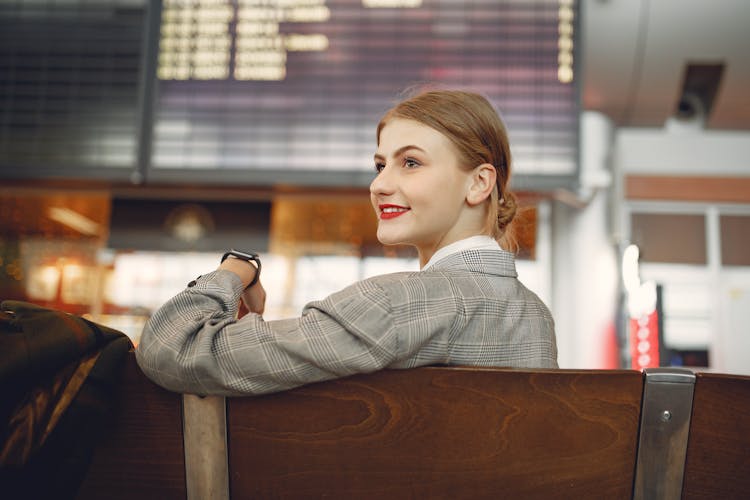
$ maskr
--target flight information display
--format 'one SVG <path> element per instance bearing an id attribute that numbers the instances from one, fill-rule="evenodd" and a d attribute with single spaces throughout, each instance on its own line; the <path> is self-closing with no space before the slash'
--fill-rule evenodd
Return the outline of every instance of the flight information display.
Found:
<path id="1" fill-rule="evenodd" d="M 76 174 L 88 177 L 119 175 L 126 178 L 137 166 L 142 103 L 140 98 L 144 80 L 142 48 L 148 9 L 145 0 L 71 0 L 61 1 L 16 0 L 0 2 L 0 176 L 72 177 Z"/>
<path id="2" fill-rule="evenodd" d="M 571 177 L 577 174 L 578 128 L 578 93 L 574 62 L 577 9 L 574 0 L 162 0 L 156 95 L 149 175 L 186 175 L 207 180 L 232 180 L 251 183 L 273 178 L 301 184 L 364 184 L 372 175 L 376 125 L 383 113 L 406 94 L 425 87 L 458 88 L 481 92 L 495 104 L 508 127 L 516 175 L 529 178 L 529 185 L 544 177 Z"/>

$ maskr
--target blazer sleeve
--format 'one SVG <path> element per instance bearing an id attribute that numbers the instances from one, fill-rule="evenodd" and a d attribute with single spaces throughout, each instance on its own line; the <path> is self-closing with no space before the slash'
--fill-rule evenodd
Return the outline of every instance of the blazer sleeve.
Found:
<path id="1" fill-rule="evenodd" d="M 314 382 L 382 369 L 394 361 L 400 348 L 388 294 L 376 281 L 361 281 L 320 301 L 308 304 L 299 318 L 265 322 L 260 315 L 249 313 L 240 320 L 236 319 L 242 288 L 241 280 L 229 271 L 217 270 L 200 278 L 196 285 L 181 292 L 157 310 L 146 324 L 136 351 L 137 363 L 148 377 L 166 389 L 179 392 L 222 395 L 256 395 L 275 392 Z"/>

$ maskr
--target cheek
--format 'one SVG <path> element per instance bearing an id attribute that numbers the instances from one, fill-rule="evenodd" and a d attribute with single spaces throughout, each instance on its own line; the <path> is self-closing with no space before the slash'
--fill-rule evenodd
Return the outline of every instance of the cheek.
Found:
<path id="1" fill-rule="evenodd" d="M 430 179 L 430 182 L 426 182 L 421 185 L 420 189 L 426 199 L 430 199 L 435 204 L 442 205 L 444 209 L 454 210 L 457 204 L 461 204 L 464 200 L 466 195 L 466 177 L 459 175 L 448 175 L 437 178 Z"/>
<path id="2" fill-rule="evenodd" d="M 376 213 L 378 212 L 378 202 L 376 197 L 374 193 L 370 193 L 370 199 L 371 205 Z"/>

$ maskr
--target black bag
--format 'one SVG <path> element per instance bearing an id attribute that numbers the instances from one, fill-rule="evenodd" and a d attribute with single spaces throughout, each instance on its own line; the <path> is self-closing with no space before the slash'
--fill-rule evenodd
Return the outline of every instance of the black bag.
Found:
<path id="1" fill-rule="evenodd" d="M 86 474 L 96 444 L 106 427 L 116 395 L 122 364 L 132 344 L 123 333 L 74 315 L 18 301 L 4 301 L 0 306 L 0 490 L 4 499 L 57 498 L 73 498 Z"/>

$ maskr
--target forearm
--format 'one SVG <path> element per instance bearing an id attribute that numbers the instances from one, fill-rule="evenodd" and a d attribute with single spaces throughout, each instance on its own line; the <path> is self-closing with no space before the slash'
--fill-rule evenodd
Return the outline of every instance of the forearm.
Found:
<path id="1" fill-rule="evenodd" d="M 238 395 L 254 395 L 275 392 L 305 384 L 380 369 L 392 362 L 397 344 L 387 311 L 368 299 L 366 309 L 347 310 L 347 303 L 339 301 L 326 301 L 307 309 L 303 317 L 266 323 L 258 314 L 251 314 L 235 321 L 236 306 L 243 284 L 230 273 L 206 275 L 192 288 L 180 293 L 156 312 L 145 328 L 137 353 L 139 363 L 146 375 L 160 385 L 172 391 L 205 394 Z M 379 326 L 369 333 L 370 328 L 362 329 L 360 323 Z"/>
<path id="2" fill-rule="evenodd" d="M 228 325 L 236 322 L 239 301 L 244 285 L 235 274 L 220 270 L 201 277 L 195 285 L 182 291 L 157 310 L 145 325 L 136 352 L 139 365 L 146 375 L 161 386 L 174 391 L 196 393 L 205 392 L 207 380 L 199 374 L 198 363 L 216 364 L 202 353 L 215 353 L 215 344 L 221 331 Z"/>

